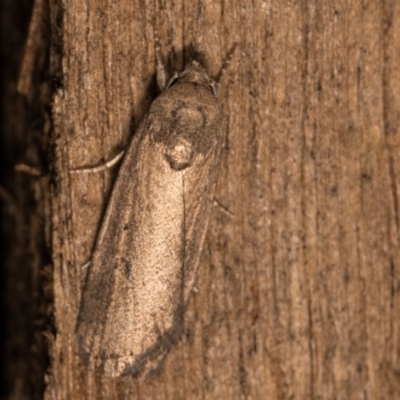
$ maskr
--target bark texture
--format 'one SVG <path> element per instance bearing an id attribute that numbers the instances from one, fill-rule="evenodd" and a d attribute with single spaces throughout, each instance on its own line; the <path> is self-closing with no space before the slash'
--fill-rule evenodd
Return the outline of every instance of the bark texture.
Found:
<path id="1" fill-rule="evenodd" d="M 51 188 L 52 255 L 54 268 L 55 337 L 50 349 L 51 365 L 47 378 L 46 399 L 398 399 L 400 395 L 400 111 L 400 2 L 393 0 L 377 0 L 348 2 L 314 1 L 165 1 L 51 0 L 52 70 L 57 85 L 52 103 L 54 172 Z M 184 335 L 169 355 L 159 375 L 144 383 L 129 378 L 97 379 L 81 366 L 75 342 L 75 325 L 86 274 L 84 265 L 88 262 L 118 166 L 93 174 L 68 174 L 71 169 L 100 165 L 124 149 L 155 96 L 155 27 L 160 39 L 161 53 L 170 70 L 181 70 L 194 52 L 212 76 L 216 77 L 230 50 L 238 42 L 238 51 L 221 82 L 220 99 L 226 121 L 221 166 L 212 216 L 194 293 L 185 316 Z"/>

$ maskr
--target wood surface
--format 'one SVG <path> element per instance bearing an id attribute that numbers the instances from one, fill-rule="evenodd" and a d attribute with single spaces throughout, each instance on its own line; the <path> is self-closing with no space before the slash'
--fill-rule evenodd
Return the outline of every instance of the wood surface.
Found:
<path id="1" fill-rule="evenodd" d="M 52 260 L 53 266 L 55 334 L 50 343 L 50 367 L 46 374 L 46 399 L 306 399 L 400 399 L 400 3 L 394 0 L 332 1 L 244 1 L 192 0 L 163 1 L 49 0 L 51 36 L 50 71 L 56 79 L 50 117 L 53 123 L 51 193 Z M 72 169 L 102 165 L 125 148 L 156 95 L 155 31 L 159 34 L 161 54 L 170 72 L 181 70 L 194 53 L 212 77 L 217 76 L 235 42 L 239 47 L 222 79 L 219 97 L 225 120 L 222 160 L 206 244 L 201 258 L 195 292 L 185 315 L 184 335 L 168 356 L 159 375 L 143 382 L 129 378 L 96 378 L 83 367 L 78 356 L 75 338 L 75 325 L 90 255 L 119 165 L 97 173 L 69 174 Z"/>

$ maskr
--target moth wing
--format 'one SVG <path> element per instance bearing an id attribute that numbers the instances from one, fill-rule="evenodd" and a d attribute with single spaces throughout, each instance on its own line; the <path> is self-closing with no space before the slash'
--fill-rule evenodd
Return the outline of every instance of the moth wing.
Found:
<path id="1" fill-rule="evenodd" d="M 212 206 L 214 197 L 215 187 L 217 179 L 220 155 L 221 142 L 220 132 L 213 132 L 215 143 L 210 152 L 197 158 L 191 167 L 185 170 L 183 174 L 185 207 L 185 216 L 190 216 L 190 218 L 185 218 L 185 240 L 184 285 L 183 295 L 184 299 L 184 304 L 187 304 L 197 276 L 197 271 L 200 257 L 208 227 L 210 213 Z"/>
<path id="2" fill-rule="evenodd" d="M 184 212 L 183 171 L 173 171 L 164 156 L 163 144 L 153 140 L 149 130 L 161 129 L 159 120 L 150 113 L 140 126 L 127 152 L 116 180 L 95 247 L 83 294 L 82 305 L 78 321 L 78 335 L 83 352 L 87 354 L 90 361 L 110 375 L 117 375 L 139 371 L 149 358 L 154 358 L 156 354 L 162 352 L 162 341 L 172 340 L 179 335 L 175 330 L 182 315 L 182 284 Z"/>

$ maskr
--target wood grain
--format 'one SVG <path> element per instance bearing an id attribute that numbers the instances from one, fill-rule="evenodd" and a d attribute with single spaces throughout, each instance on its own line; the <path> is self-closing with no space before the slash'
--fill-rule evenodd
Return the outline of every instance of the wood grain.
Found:
<path id="1" fill-rule="evenodd" d="M 400 314 L 399 215 L 400 41 L 400 4 L 394 1 L 336 2 L 208 1 L 146 2 L 142 1 L 66 0 L 50 3 L 53 28 L 53 72 L 62 77 L 52 105 L 54 125 L 56 183 L 52 188 L 52 205 L 55 311 L 57 334 L 51 353 L 52 362 L 46 395 L 48 399 L 349 399 L 397 399 L 400 395 Z M 155 61 L 154 24 L 159 32 L 162 55 L 172 71 L 182 69 L 192 49 L 199 53 L 210 76 L 216 76 L 233 44 L 238 42 L 239 56 L 233 61 L 221 84 L 220 99 L 226 122 L 221 167 L 211 221 L 194 294 L 187 310 L 183 338 L 170 354 L 160 375 L 143 384 L 127 379 L 98 379 L 80 366 L 73 333 L 86 272 L 82 267 L 89 259 L 117 169 L 70 178 L 69 169 L 103 163 L 124 148 L 155 95 Z"/>

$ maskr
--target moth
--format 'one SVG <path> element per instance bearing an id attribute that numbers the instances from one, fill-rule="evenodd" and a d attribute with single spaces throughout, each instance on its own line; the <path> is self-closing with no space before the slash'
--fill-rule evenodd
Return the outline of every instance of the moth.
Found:
<path id="1" fill-rule="evenodd" d="M 173 75 L 163 91 L 153 102 L 148 113 L 141 122 L 124 156 L 96 241 L 84 288 L 77 324 L 77 335 L 80 351 L 88 365 L 100 373 L 110 377 L 146 374 L 157 369 L 182 333 L 184 313 L 196 278 L 197 268 L 207 229 L 219 167 L 223 118 L 217 99 L 217 83 L 209 77 L 201 66 L 195 60 L 181 72 Z"/>

